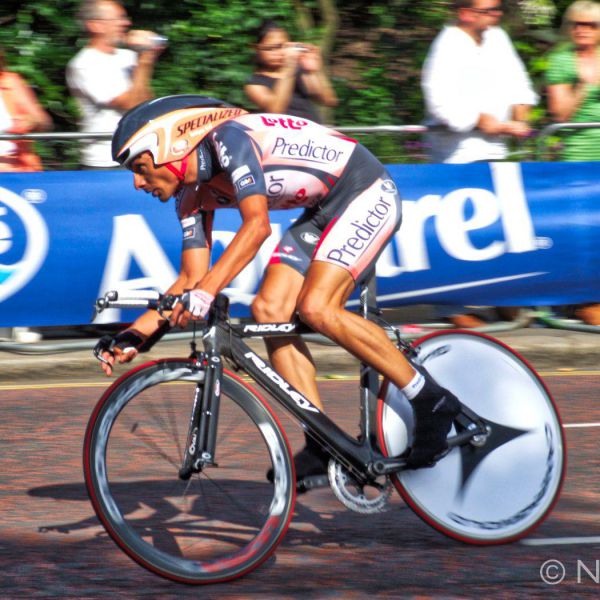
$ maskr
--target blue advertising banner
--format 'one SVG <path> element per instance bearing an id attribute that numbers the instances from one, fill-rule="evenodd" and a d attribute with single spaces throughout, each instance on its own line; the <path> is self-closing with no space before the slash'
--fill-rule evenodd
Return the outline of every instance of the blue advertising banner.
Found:
<path id="1" fill-rule="evenodd" d="M 599 301 L 600 292 L 600 166 L 596 163 L 480 163 L 468 165 L 390 165 L 389 169 L 403 196 L 403 225 L 377 263 L 378 294 L 381 305 L 397 305 L 417 303 L 532 306 Z M 177 276 L 181 243 L 181 230 L 171 201 L 164 205 L 156 199 L 133 189 L 131 173 L 123 171 L 81 171 L 16 174 L 0 174 L 0 327 L 89 324 L 95 299 L 107 290 L 166 289 Z M 282 232 L 301 211 L 272 211 L 273 234 L 255 259 L 226 290 L 233 302 L 233 314 L 245 316 L 271 253 Z M 213 237 L 215 241 L 214 260 L 233 237 L 241 219 L 237 210 L 217 210 Z M 102 322 L 127 321 L 135 316 L 113 310 L 101 314 Z"/>

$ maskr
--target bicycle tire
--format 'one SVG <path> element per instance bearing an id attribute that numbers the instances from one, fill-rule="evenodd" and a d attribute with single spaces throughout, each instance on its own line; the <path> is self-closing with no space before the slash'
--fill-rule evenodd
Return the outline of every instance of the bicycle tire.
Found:
<path id="1" fill-rule="evenodd" d="M 457 395 L 460 400 L 483 418 L 492 422 L 492 433 L 485 445 L 479 448 L 471 444 L 454 448 L 431 468 L 402 471 L 392 477 L 394 485 L 402 497 L 418 516 L 435 529 L 455 539 L 471 544 L 488 545 L 511 542 L 526 536 L 548 516 L 559 496 L 566 468 L 566 448 L 563 428 L 554 400 L 541 378 L 527 362 L 509 347 L 495 339 L 477 332 L 438 332 L 413 342 L 418 351 L 418 358 L 437 381 Z M 412 434 L 412 409 L 401 392 L 388 381 L 382 384 L 378 409 L 378 426 L 379 440 L 383 453 L 389 456 L 398 456 L 410 445 Z"/>
<path id="2" fill-rule="evenodd" d="M 272 554 L 288 528 L 295 505 L 295 474 L 289 443 L 276 417 L 263 399 L 249 386 L 228 371 L 223 372 L 217 441 L 215 455 L 217 466 L 206 468 L 186 482 L 177 477 L 187 437 L 195 389 L 204 382 L 204 371 L 191 360 L 173 359 L 150 362 L 127 373 L 109 387 L 98 402 L 87 427 L 84 446 L 84 473 L 87 490 L 96 513 L 109 535 L 126 554 L 153 573 L 174 581 L 192 584 L 214 583 L 237 578 L 256 568 Z M 268 483 L 265 474 L 270 467 L 275 471 L 275 483 Z"/>

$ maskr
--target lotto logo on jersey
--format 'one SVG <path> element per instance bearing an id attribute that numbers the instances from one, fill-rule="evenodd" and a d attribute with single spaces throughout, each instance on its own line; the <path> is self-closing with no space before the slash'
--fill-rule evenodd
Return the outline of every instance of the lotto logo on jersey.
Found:
<path id="1" fill-rule="evenodd" d="M 309 123 L 304 120 L 295 119 L 291 117 L 269 117 L 261 116 L 261 119 L 264 124 L 269 127 L 276 127 L 278 126 L 287 129 L 299 130 L 308 125 Z"/>
<path id="2" fill-rule="evenodd" d="M 227 168 L 231 161 L 231 157 L 229 153 L 228 149 L 224 143 L 220 141 L 217 141 L 218 159 L 220 164 L 223 168 Z"/>

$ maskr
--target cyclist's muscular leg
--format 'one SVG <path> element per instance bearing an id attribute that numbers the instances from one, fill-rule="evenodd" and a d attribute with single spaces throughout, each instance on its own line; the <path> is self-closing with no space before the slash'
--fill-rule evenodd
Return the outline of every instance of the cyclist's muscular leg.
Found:
<path id="1" fill-rule="evenodd" d="M 299 272 L 284 264 L 275 264 L 268 267 L 263 281 L 252 305 L 252 315 L 258 323 L 275 322 L 286 322 L 291 320 L 295 314 L 297 297 L 304 282 L 304 278 Z M 320 409 L 324 409 L 316 385 L 316 369 L 311 354 L 302 338 L 298 336 L 265 338 L 265 343 L 270 360 L 276 371 Z"/>
<path id="2" fill-rule="evenodd" d="M 304 277 L 288 265 L 276 264 L 269 266 L 252 306 L 253 317 L 259 322 L 289 322 L 295 313 L 297 296 L 304 282 Z M 320 409 L 323 410 L 316 383 L 316 369 L 308 348 L 300 336 L 264 338 L 271 363 L 282 376 Z M 304 492 L 313 487 L 327 484 L 326 471 L 329 458 L 323 451 L 318 443 L 305 434 L 305 446 L 294 455 L 298 492 Z M 267 479 L 272 482 L 274 474 L 272 469 L 267 472 Z"/>
<path id="3" fill-rule="evenodd" d="M 452 393 L 438 385 L 424 370 L 417 373 L 404 356 L 392 343 L 383 329 L 377 325 L 345 309 L 345 304 L 356 284 L 349 272 L 335 265 L 314 260 L 307 273 L 306 279 L 298 298 L 298 310 L 300 317 L 314 329 L 329 337 L 362 361 L 370 365 L 402 389 L 411 402 L 415 415 L 415 437 L 408 464 L 415 467 L 428 464 L 447 447 L 446 436 L 451 427 L 453 417 L 459 412 L 460 404 Z"/>
<path id="4" fill-rule="evenodd" d="M 349 272 L 337 266 L 322 262 L 312 262 L 298 299 L 298 311 L 301 319 L 317 331 L 332 339 L 349 352 L 384 375 L 401 388 L 409 384 L 415 375 L 415 371 L 390 340 L 384 330 L 377 325 L 345 309 L 345 304 L 356 285 Z"/>

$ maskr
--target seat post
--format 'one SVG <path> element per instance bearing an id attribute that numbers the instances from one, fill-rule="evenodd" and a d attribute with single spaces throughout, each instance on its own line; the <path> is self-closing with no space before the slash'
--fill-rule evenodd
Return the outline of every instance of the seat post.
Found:
<path id="1" fill-rule="evenodd" d="M 375 270 L 372 274 L 367 281 L 361 284 L 360 293 L 360 310 L 362 318 L 368 318 L 369 314 L 378 314 L 377 300 L 376 279 Z"/>
<path id="2" fill-rule="evenodd" d="M 379 377 L 377 372 L 369 366 L 361 362 L 360 367 L 360 430 L 363 444 L 375 447 L 377 443 L 376 429 L 376 423 L 377 399 L 379 388 Z M 360 295 L 360 313 L 363 318 L 368 319 L 370 314 L 378 314 L 375 270 L 367 281 L 361 284 Z"/>

